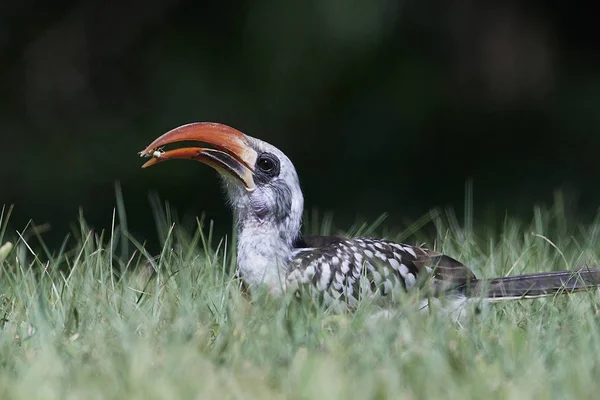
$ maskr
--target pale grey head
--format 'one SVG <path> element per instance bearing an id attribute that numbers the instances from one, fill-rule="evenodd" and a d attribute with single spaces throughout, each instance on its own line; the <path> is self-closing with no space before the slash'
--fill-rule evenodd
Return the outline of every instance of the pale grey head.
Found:
<path id="1" fill-rule="evenodd" d="M 248 224 L 267 224 L 279 227 L 279 234 L 282 240 L 291 246 L 300 231 L 300 226 L 303 209 L 303 198 L 297 173 L 291 160 L 281 151 L 274 146 L 258 139 L 246 135 L 250 147 L 255 151 L 257 155 L 253 171 L 254 188 L 249 189 L 241 181 L 225 171 L 220 171 L 225 185 L 228 200 L 235 213 L 238 229 L 243 229 Z"/>
<path id="2" fill-rule="evenodd" d="M 168 132 L 151 143 L 141 154 L 154 157 L 143 166 L 148 166 L 170 159 L 195 159 L 215 168 L 223 178 L 227 199 L 234 212 L 238 234 L 238 266 L 240 274 L 248 285 L 266 284 L 274 295 L 285 291 L 285 280 L 293 253 L 294 243 L 300 232 L 303 209 L 303 198 L 297 174 L 292 162 L 284 153 L 271 144 L 249 136 L 226 125 L 214 123 L 194 123 L 181 126 Z M 158 153 L 156 149 L 168 144 L 182 141 L 198 141 L 214 146 L 214 148 L 188 147 Z"/>

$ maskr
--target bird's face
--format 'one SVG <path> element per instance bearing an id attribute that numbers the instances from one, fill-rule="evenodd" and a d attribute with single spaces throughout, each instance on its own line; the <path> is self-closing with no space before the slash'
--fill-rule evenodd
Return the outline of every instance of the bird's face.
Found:
<path id="1" fill-rule="evenodd" d="M 284 230 L 297 233 L 303 208 L 303 199 L 296 171 L 292 163 L 286 155 L 274 146 L 255 138 L 248 136 L 237 130 L 226 125 L 215 123 L 192 123 L 174 129 L 159 137 L 139 154 L 152 158 L 142 166 L 146 167 L 171 159 L 195 159 L 215 168 L 223 178 L 229 200 L 237 215 L 239 224 L 250 223 L 254 224 L 273 223 L 281 225 Z M 195 147 L 185 147 L 167 151 L 157 150 L 165 145 L 185 141 L 195 141 L 210 144 L 213 148 Z"/>

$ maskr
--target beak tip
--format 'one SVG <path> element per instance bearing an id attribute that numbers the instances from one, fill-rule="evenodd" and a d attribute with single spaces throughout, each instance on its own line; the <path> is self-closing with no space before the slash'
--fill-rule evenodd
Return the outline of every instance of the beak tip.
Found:
<path id="1" fill-rule="evenodd" d="M 153 158 L 149 160 L 142 165 L 141 168 L 146 168 L 151 166 L 157 163 L 159 161 L 155 158 Z"/>
<path id="2" fill-rule="evenodd" d="M 164 152 L 150 148 L 147 148 L 137 153 L 141 158 L 145 158 L 152 157 L 142 165 L 142 168 L 146 168 L 155 164 L 162 160 L 160 160 L 160 158 Z"/>
<path id="3" fill-rule="evenodd" d="M 141 157 L 143 157 L 151 155 L 153 151 L 153 148 L 149 147 L 147 147 L 141 151 L 140 150 L 137 154 Z"/>

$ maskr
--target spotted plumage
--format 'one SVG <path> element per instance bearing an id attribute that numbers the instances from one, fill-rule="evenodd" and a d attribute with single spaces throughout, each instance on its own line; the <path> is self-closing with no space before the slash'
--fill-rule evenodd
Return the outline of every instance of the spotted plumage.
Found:
<path id="1" fill-rule="evenodd" d="M 315 288 L 317 292 L 326 292 L 332 299 L 341 301 L 355 307 L 361 298 L 376 296 L 387 296 L 395 292 L 409 290 L 416 286 L 422 287 L 429 282 L 434 293 L 438 293 L 460 285 L 475 278 L 469 269 L 461 263 L 447 256 L 422 248 L 369 237 L 361 237 L 349 239 L 337 237 L 307 237 L 302 240 L 293 254 L 286 280 L 288 288 L 298 288 L 309 285 Z"/>

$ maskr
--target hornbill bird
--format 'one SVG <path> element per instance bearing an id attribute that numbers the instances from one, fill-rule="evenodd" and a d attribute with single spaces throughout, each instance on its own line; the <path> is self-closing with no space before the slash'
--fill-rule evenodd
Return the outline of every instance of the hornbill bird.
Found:
<path id="1" fill-rule="evenodd" d="M 179 159 L 197 160 L 216 169 L 223 179 L 227 197 L 235 215 L 238 236 L 237 247 L 238 273 L 248 288 L 265 284 L 272 295 L 279 295 L 291 289 L 297 293 L 306 288 L 329 303 L 341 303 L 354 309 L 360 298 L 371 298 L 409 290 L 414 287 L 426 288 L 433 297 L 448 294 L 464 299 L 475 298 L 491 300 L 533 298 L 559 293 L 568 293 L 596 287 L 600 281 L 600 269 L 540 273 L 483 280 L 477 279 L 467 266 L 449 256 L 418 247 L 370 237 L 345 238 L 316 236 L 304 237 L 300 234 L 303 209 L 303 196 L 294 165 L 284 153 L 272 145 L 220 123 L 202 122 L 187 124 L 174 129 L 157 138 L 139 154 L 144 157 L 151 157 L 142 167 L 147 167 L 166 160 Z M 164 151 L 162 146 L 185 141 L 195 141 L 207 144 L 213 147 L 187 147 Z"/>

